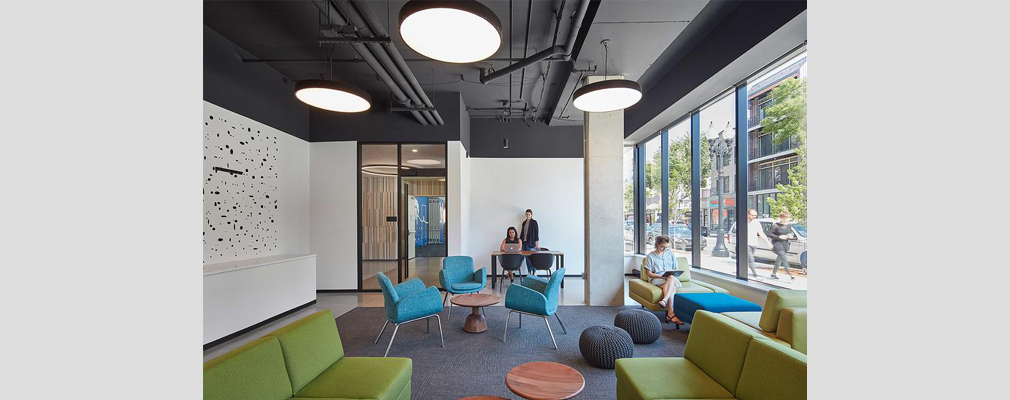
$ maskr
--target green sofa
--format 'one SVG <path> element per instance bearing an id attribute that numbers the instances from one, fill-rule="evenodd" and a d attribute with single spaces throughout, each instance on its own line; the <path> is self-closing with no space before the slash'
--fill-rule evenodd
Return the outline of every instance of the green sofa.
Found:
<path id="1" fill-rule="evenodd" d="M 632 299 L 653 311 L 662 311 L 666 309 L 657 303 L 662 299 L 662 289 L 659 287 L 649 282 L 648 277 L 645 272 L 645 259 L 643 259 L 640 271 L 640 279 L 633 279 L 629 281 L 629 295 Z M 686 271 L 677 278 L 681 281 L 681 288 L 677 291 L 680 293 L 727 293 L 727 290 L 717 286 L 691 279 L 690 263 L 686 257 L 677 257 L 678 270 Z"/>
<path id="2" fill-rule="evenodd" d="M 302 399 L 359 399 L 410 400 L 411 394 L 412 360 L 402 358 L 345 357 L 333 315 L 329 309 L 310 315 L 214 359 L 204 364 L 203 384 L 205 400 L 263 400 Z"/>
<path id="3" fill-rule="evenodd" d="M 772 340 L 734 319 L 706 311 L 696 311 L 683 358 L 625 358 L 616 360 L 617 400 L 674 399 L 800 400 L 806 399 L 807 383 L 807 356 Z"/>
<path id="4" fill-rule="evenodd" d="M 807 290 L 772 290 L 768 292 L 763 310 L 759 312 L 727 312 L 722 314 L 743 323 L 772 340 L 806 354 L 807 350 Z"/>

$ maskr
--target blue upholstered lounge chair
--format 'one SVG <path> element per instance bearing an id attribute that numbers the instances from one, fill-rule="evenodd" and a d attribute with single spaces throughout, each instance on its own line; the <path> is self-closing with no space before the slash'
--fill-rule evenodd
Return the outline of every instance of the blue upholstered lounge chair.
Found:
<path id="1" fill-rule="evenodd" d="M 508 323 L 512 313 L 519 313 L 519 325 L 521 329 L 521 315 L 525 314 L 543 318 L 546 324 L 556 350 L 557 345 L 548 320 L 548 316 L 555 315 L 565 334 L 567 333 L 563 323 L 557 313 L 559 298 L 560 284 L 565 272 L 565 268 L 560 268 L 551 274 L 550 279 L 546 280 L 533 276 L 524 277 L 519 285 L 510 285 L 505 298 L 505 306 L 509 311 L 506 321 L 503 341 L 507 342 Z"/>
<path id="2" fill-rule="evenodd" d="M 474 266 L 473 259 L 468 256 L 450 256 L 445 258 L 444 257 L 442 269 L 439 273 L 439 281 L 442 287 L 446 292 L 443 302 L 443 307 L 450 295 L 466 294 L 480 292 L 486 285 L 486 268 L 482 268 L 474 272 Z M 452 305 L 450 301 L 447 318 L 451 317 L 451 311 Z"/>
<path id="3" fill-rule="evenodd" d="M 385 311 L 387 319 L 375 341 L 377 343 L 389 322 L 394 324 L 394 331 L 386 350 L 384 357 L 388 355 L 399 326 L 406 323 L 422 320 L 426 320 L 426 331 L 431 331 L 428 322 L 430 317 L 435 317 L 438 323 L 440 336 L 443 349 L 445 346 L 440 321 L 438 314 L 443 310 L 438 301 L 439 293 L 436 287 L 425 287 L 424 283 L 418 278 L 410 279 L 398 285 L 394 285 L 381 271 L 377 276 L 380 288 L 383 294 Z"/>

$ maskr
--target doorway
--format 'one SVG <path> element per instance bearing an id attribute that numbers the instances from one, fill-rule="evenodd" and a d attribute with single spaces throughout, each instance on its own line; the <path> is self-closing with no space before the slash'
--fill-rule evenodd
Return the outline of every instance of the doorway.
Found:
<path id="1" fill-rule="evenodd" d="M 442 260 L 447 256 L 447 244 L 449 236 L 447 218 L 446 143 L 433 144 L 359 144 L 359 237 L 360 241 L 359 266 L 359 290 L 376 292 L 379 288 L 377 275 L 381 272 L 396 284 L 416 276 L 428 286 L 438 285 L 438 273 L 441 269 Z"/>

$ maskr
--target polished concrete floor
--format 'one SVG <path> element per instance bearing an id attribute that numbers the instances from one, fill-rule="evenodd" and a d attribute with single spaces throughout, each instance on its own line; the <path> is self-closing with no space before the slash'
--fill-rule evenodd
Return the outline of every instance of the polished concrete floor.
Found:
<path id="1" fill-rule="evenodd" d="M 332 311 L 335 317 L 343 314 L 357 307 L 383 307 L 383 294 L 376 292 L 369 293 L 317 293 L 317 303 L 296 312 L 208 350 L 204 351 L 204 360 L 207 361 L 216 357 L 312 313 L 328 309 Z M 585 305 L 584 286 L 585 280 L 575 277 L 567 277 L 565 281 L 565 288 L 560 291 L 559 305 Z M 495 289 L 494 293 L 504 297 L 504 293 L 510 283 L 506 280 L 505 284 Z M 638 305 L 625 294 L 624 305 Z M 384 321 L 375 321 L 376 334 Z M 489 282 L 487 286 L 481 293 L 492 293 Z M 435 280 L 437 283 L 437 270 L 435 270 Z M 456 309 L 453 313 L 462 310 Z"/>

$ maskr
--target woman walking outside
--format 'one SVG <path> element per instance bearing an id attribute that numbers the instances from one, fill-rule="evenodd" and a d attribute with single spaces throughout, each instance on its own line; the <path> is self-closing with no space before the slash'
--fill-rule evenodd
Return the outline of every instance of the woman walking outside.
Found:
<path id="1" fill-rule="evenodd" d="M 788 212 L 783 211 L 778 214 L 779 221 L 772 225 L 767 235 L 771 239 L 773 251 L 777 255 L 774 265 L 771 278 L 776 279 L 780 279 L 776 276 L 780 264 L 783 268 L 792 281 L 796 278 L 791 275 L 786 255 L 790 244 L 789 240 L 795 239 L 789 220 L 790 216 Z"/>

